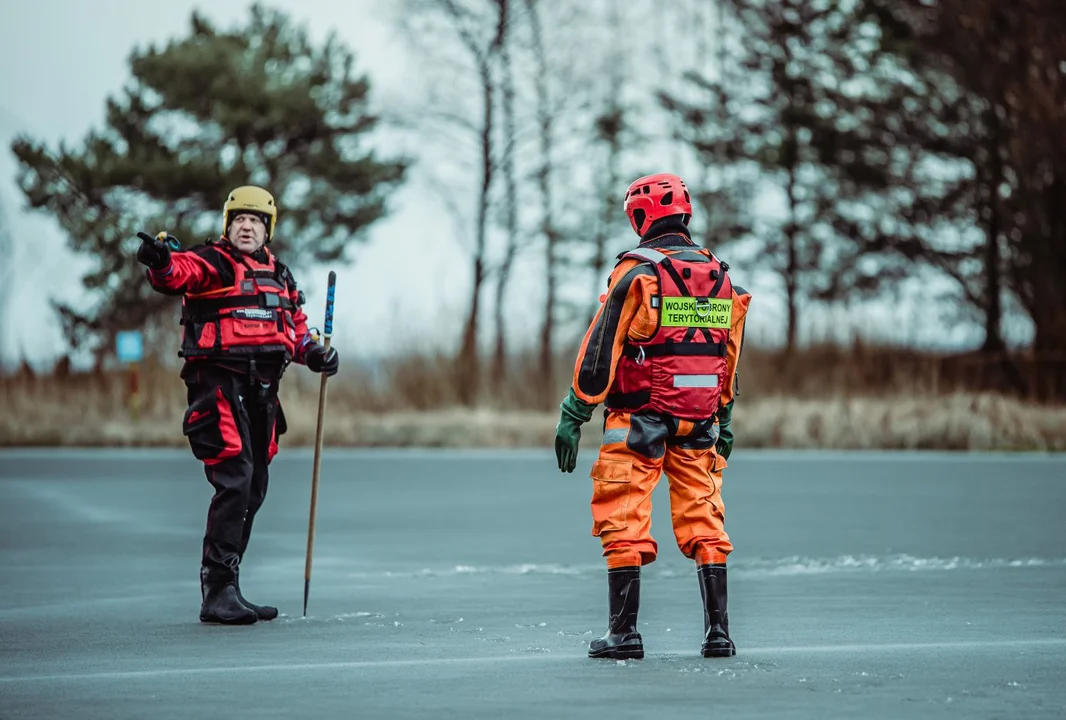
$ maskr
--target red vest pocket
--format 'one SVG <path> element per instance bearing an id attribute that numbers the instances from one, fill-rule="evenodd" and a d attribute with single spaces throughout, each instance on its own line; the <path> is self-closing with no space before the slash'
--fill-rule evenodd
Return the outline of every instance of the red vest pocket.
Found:
<path id="1" fill-rule="evenodd" d="M 217 339 L 217 327 L 215 323 L 206 323 L 203 327 L 198 339 L 198 347 L 203 348 L 213 348 Z"/>

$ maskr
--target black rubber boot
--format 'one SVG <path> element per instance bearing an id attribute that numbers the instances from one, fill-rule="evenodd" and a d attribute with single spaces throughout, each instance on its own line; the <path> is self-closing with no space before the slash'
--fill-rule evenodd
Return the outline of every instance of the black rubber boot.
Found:
<path id="1" fill-rule="evenodd" d="M 595 639 L 590 644 L 588 654 L 589 658 L 634 659 L 643 659 L 644 653 L 641 634 L 637 631 L 637 619 L 639 608 L 640 580 L 640 568 L 636 566 L 608 570 L 609 602 L 609 626 L 607 634 L 602 638 Z"/>
<path id="2" fill-rule="evenodd" d="M 200 613 L 200 621 L 207 623 L 236 624 L 254 624 L 258 618 L 256 612 L 242 604 L 237 595 L 235 574 L 229 573 L 212 572 L 205 568 L 201 570 L 202 607 Z"/>
<path id="3" fill-rule="evenodd" d="M 699 583 L 704 605 L 704 618 L 705 636 L 702 648 L 702 657 L 729 657 L 737 655 L 735 645 L 729 636 L 727 605 L 727 573 L 725 564 L 709 564 L 698 568 Z"/>
<path id="4" fill-rule="evenodd" d="M 272 606 L 262 606 L 251 603 L 242 594 L 239 584 L 239 568 L 235 573 L 234 585 L 239 602 L 256 613 L 258 620 L 270 621 L 278 617 L 279 612 L 277 608 Z"/>

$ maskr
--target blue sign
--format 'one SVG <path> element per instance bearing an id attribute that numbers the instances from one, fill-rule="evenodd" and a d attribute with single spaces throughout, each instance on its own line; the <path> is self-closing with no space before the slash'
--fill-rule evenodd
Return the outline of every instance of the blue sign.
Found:
<path id="1" fill-rule="evenodd" d="M 140 362 L 143 358 L 143 337 L 141 331 L 133 330 L 135 331 L 120 331 L 116 336 L 116 351 L 119 361 L 124 362 Z"/>

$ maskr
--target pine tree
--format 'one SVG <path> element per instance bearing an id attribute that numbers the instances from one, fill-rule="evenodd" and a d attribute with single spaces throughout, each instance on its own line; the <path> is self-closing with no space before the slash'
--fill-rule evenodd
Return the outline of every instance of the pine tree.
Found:
<path id="1" fill-rule="evenodd" d="M 890 174 L 903 230 L 885 243 L 908 260 L 935 264 L 959 282 L 966 302 L 983 318 L 986 352 L 1003 350 L 1004 298 L 1012 291 L 1035 323 L 1037 348 L 1060 352 L 1066 345 L 1066 245 L 1061 208 L 1066 199 L 1066 151 L 1061 140 L 1061 126 L 1066 99 L 1066 9 L 1039 0 L 999 3 L 988 0 L 864 0 L 862 12 L 876 27 L 882 71 L 870 78 L 896 101 L 882 104 L 870 129 L 874 135 L 890 133 L 897 155 L 907 159 Z"/>
<path id="2" fill-rule="evenodd" d="M 693 75 L 690 80 L 709 98 L 703 103 L 684 102 L 674 97 L 662 96 L 665 106 L 675 111 L 683 137 L 687 136 L 703 163 L 716 169 L 715 185 L 697 194 L 707 222 L 706 243 L 716 251 L 742 240 L 753 239 L 759 252 L 752 261 L 781 275 L 786 299 L 786 351 L 797 346 L 801 306 L 806 302 L 839 300 L 862 282 L 857 277 L 845 278 L 862 268 L 856 261 L 858 249 L 847 231 L 861 212 L 837 200 L 847 179 L 834 160 L 840 148 L 857 142 L 860 109 L 845 89 L 855 69 L 848 55 L 859 45 L 853 20 L 856 2 L 809 2 L 805 0 L 725 0 L 730 24 L 742 29 L 734 56 L 741 81 L 726 83 L 719 79 Z M 770 215 L 754 212 L 755 201 L 769 196 L 780 211 Z"/>
<path id="3" fill-rule="evenodd" d="M 27 136 L 16 139 L 12 148 L 20 164 L 19 182 L 30 207 L 52 215 L 66 233 L 72 250 L 93 260 L 96 267 L 81 280 L 97 301 L 91 306 L 56 305 L 73 347 L 93 343 L 98 361 L 110 353 L 116 331 L 147 325 L 173 310 L 173 300 L 151 292 L 135 259 L 136 232 L 167 230 L 188 245 L 222 233 L 222 205 L 230 189 L 247 183 L 266 187 L 277 197 L 280 218 L 271 248 L 288 265 L 298 268 L 312 261 L 348 262 L 347 245 L 364 238 L 366 229 L 388 212 L 388 199 L 405 176 L 406 159 L 381 160 L 365 141 L 378 122 L 369 106 L 370 82 L 355 72 L 354 54 L 332 35 L 319 47 L 284 14 L 254 5 L 246 25 L 222 31 L 194 12 L 188 34 L 159 48 L 134 49 L 129 58 L 130 80 L 120 96 L 107 98 L 105 128 L 89 132 L 79 147 L 51 149 Z"/>

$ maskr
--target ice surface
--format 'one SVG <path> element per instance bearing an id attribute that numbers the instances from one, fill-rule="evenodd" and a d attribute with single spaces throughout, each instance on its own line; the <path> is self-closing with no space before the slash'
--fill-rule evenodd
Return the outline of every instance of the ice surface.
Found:
<path id="1" fill-rule="evenodd" d="M 310 456 L 283 450 L 272 466 L 271 487 L 242 570 L 242 590 L 254 602 L 278 604 L 282 617 L 239 629 L 197 623 L 199 547 L 210 490 L 195 460 L 174 452 L 0 454 L 0 717 L 128 718 L 209 716 L 225 701 L 246 717 L 587 718 L 802 717 L 1063 717 L 1066 713 L 1066 552 L 1066 459 L 958 455 L 948 475 L 944 457 L 865 455 L 734 455 L 726 479 L 727 526 L 737 549 L 730 559 L 730 621 L 739 654 L 734 659 L 701 659 L 702 613 L 694 568 L 674 548 L 664 485 L 656 491 L 653 527 L 661 557 L 644 571 L 639 627 L 646 646 L 644 661 L 592 661 L 585 656 L 588 642 L 607 628 L 606 584 L 598 543 L 589 533 L 587 457 L 574 475 L 559 475 L 548 454 L 327 453 L 322 466 L 313 576 L 307 618 L 301 617 Z"/>

